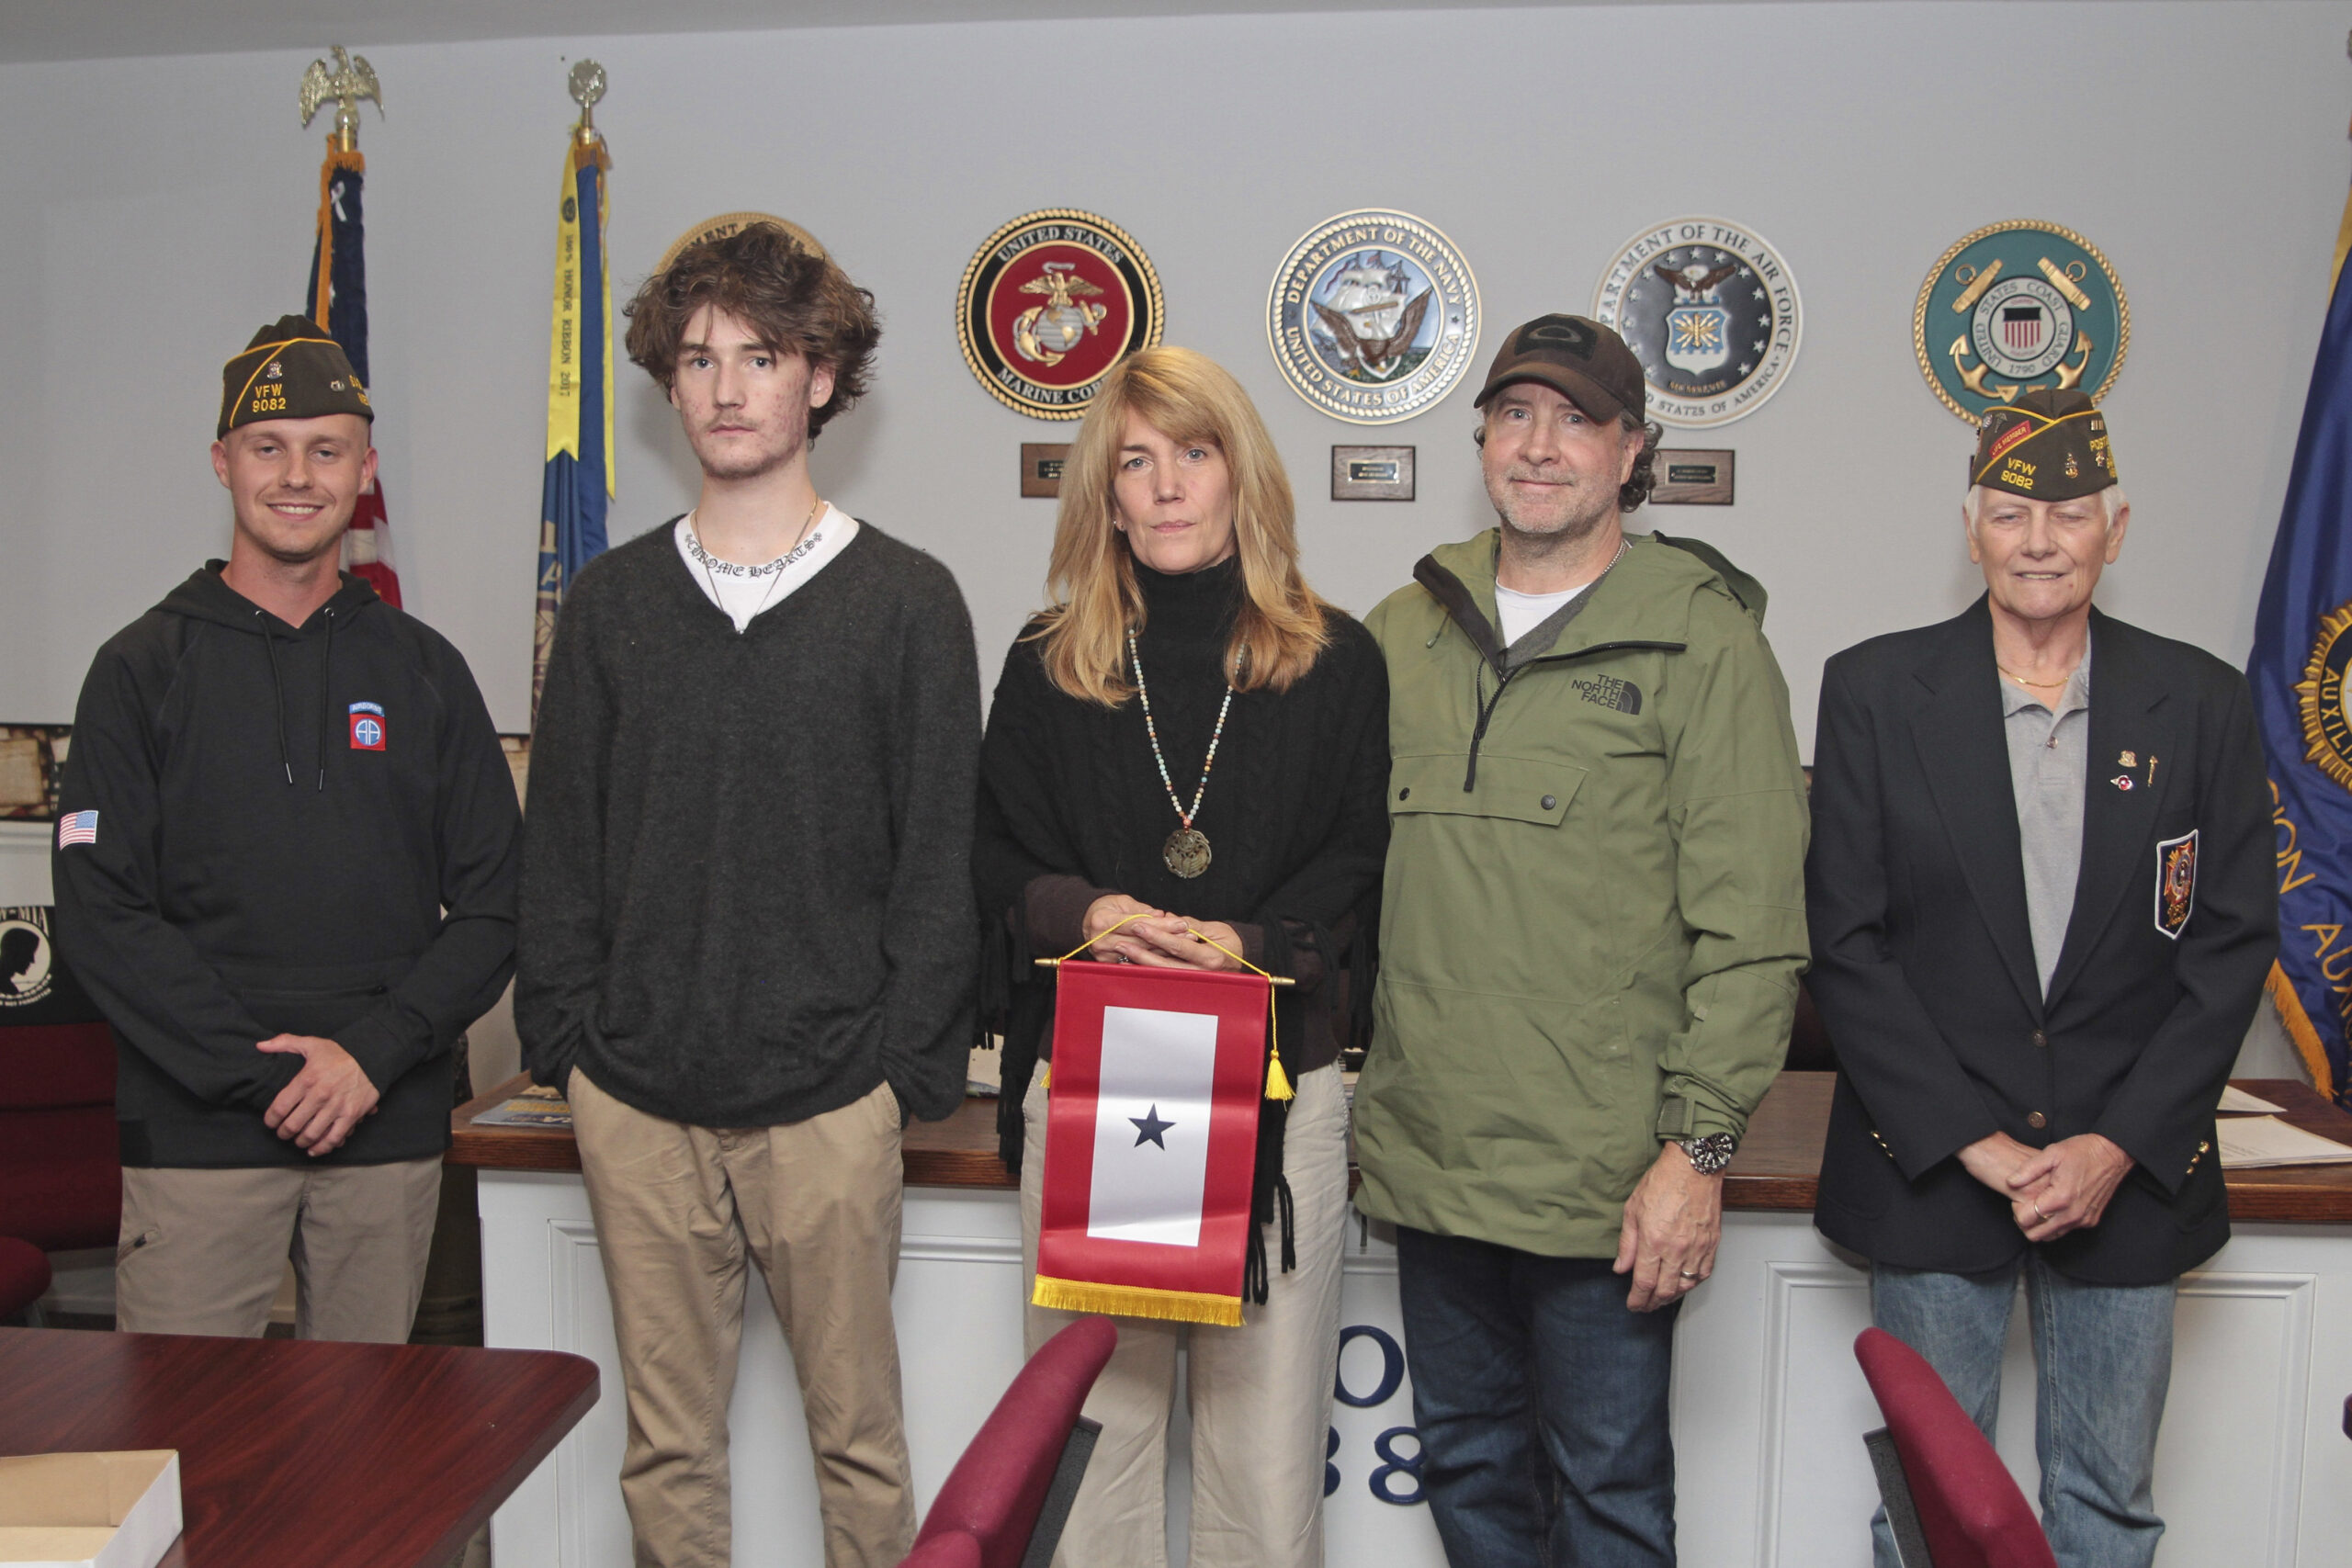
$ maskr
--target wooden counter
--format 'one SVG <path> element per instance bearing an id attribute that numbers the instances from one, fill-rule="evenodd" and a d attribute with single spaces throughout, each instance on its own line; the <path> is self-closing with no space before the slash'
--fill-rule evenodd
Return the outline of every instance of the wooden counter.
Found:
<path id="1" fill-rule="evenodd" d="M 1791 1071 L 1781 1075 L 1752 1118 L 1747 1137 L 1726 1177 L 1725 1207 L 1733 1211 L 1811 1212 L 1835 1075 Z M 905 1179 L 910 1186 L 1008 1190 L 1017 1185 L 996 1158 L 995 1100 L 974 1098 L 944 1122 L 912 1123 L 904 1135 Z M 2233 1172 L 2227 1180 L 2233 1220 L 2352 1225 L 2352 1164 Z M 576 1172 L 580 1162 L 569 1131 L 472 1126 L 472 1119 L 527 1087 L 520 1076 L 455 1111 L 449 1163 L 494 1169 Z M 2245 1079 L 2237 1086 L 2286 1109 L 2286 1120 L 2306 1130 L 2352 1145 L 2352 1117 L 2295 1080 Z"/>

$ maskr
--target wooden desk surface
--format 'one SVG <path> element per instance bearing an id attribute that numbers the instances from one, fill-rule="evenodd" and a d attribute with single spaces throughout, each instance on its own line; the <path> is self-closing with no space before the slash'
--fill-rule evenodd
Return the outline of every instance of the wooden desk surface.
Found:
<path id="1" fill-rule="evenodd" d="M 180 1451 L 185 1530 L 162 1562 L 167 1568 L 443 1568 L 597 1399 L 598 1373 L 593 1361 L 563 1353 L 0 1328 L 0 1454 L 174 1448 Z"/>
<path id="2" fill-rule="evenodd" d="M 1725 1180 L 1725 1207 L 1731 1210 L 1811 1213 L 1836 1075 L 1823 1072 L 1784 1072 L 1758 1108 Z M 1016 1185 L 996 1159 L 995 1100 L 970 1099 L 945 1122 L 910 1124 L 904 1140 L 905 1179 L 910 1185 L 1009 1189 Z M 2352 1224 L 2352 1164 L 2232 1172 L 2226 1177 L 2233 1218 L 2240 1221 Z M 504 1169 L 576 1171 L 580 1165 L 569 1131 L 473 1127 L 470 1121 L 527 1086 L 519 1076 L 454 1111 L 451 1163 Z M 2352 1117 L 2296 1080 L 2244 1079 L 2237 1086 L 2286 1109 L 2286 1120 L 2300 1127 L 2352 1145 Z"/>

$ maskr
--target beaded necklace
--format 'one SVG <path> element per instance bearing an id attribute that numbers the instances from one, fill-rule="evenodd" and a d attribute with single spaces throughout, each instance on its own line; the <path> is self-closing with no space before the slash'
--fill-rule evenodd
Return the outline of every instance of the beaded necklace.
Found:
<path id="1" fill-rule="evenodd" d="M 1136 685 L 1155 760 L 1172 807 L 1182 824 L 1163 844 L 1163 861 L 1173 874 L 1187 880 L 1202 875 L 1211 863 L 1212 852 L 1208 838 L 1192 826 L 1199 810 L 1235 690 L 1228 681 L 1191 808 L 1187 811 L 1175 791 L 1156 729 L 1134 632 L 1130 627 L 1126 637 Z"/>

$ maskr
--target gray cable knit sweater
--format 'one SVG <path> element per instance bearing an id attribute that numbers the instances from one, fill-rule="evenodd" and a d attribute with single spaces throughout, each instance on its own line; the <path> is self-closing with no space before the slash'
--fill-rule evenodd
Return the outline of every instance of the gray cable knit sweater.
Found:
<path id="1" fill-rule="evenodd" d="M 838 558 L 740 633 L 688 576 L 666 525 L 607 553 L 582 571 L 562 609 L 534 740 L 527 800 L 515 1004 L 525 1064 L 537 1081 L 560 1088 L 577 1064 L 605 1090 L 642 1111 L 699 1126 L 742 1127 L 792 1122 L 854 1102 L 886 1078 L 911 1114 L 937 1120 L 961 1103 L 971 1024 L 974 919 L 967 870 L 980 725 L 973 630 L 956 583 L 934 558 L 865 525 Z"/>

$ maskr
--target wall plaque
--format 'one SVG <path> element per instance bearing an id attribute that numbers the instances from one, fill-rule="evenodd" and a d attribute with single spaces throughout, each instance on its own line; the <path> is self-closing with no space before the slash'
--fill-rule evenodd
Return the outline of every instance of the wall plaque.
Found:
<path id="1" fill-rule="evenodd" d="M 1335 501 L 1413 501 L 1415 497 L 1415 447 L 1411 446 L 1334 446 L 1331 449 L 1331 499 Z"/>
<path id="2" fill-rule="evenodd" d="M 1671 449 L 1660 447 L 1653 455 L 1656 485 L 1650 499 L 1652 504 L 1729 505 L 1734 503 L 1735 451 L 1728 449 Z"/>
<path id="3" fill-rule="evenodd" d="M 1062 473 L 1069 450 L 1069 443 L 1022 443 L 1021 447 L 1020 493 L 1023 497 L 1058 498 Z"/>

